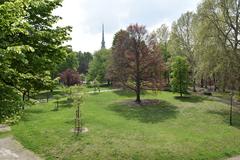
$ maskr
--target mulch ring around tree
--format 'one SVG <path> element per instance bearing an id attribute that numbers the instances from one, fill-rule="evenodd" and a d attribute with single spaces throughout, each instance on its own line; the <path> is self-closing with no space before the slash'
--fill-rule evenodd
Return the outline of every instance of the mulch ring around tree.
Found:
<path id="1" fill-rule="evenodd" d="M 88 128 L 84 127 L 81 129 L 80 129 L 79 133 L 87 133 L 89 131 Z M 73 133 L 77 133 L 79 132 L 75 129 L 71 129 L 71 132 Z"/>
<path id="2" fill-rule="evenodd" d="M 141 103 L 137 103 L 135 100 L 126 100 L 119 103 L 122 105 L 126 105 L 130 107 L 138 107 L 149 106 L 153 106 L 158 105 L 162 102 L 160 100 L 154 99 L 144 99 L 140 101 L 142 102 Z"/>

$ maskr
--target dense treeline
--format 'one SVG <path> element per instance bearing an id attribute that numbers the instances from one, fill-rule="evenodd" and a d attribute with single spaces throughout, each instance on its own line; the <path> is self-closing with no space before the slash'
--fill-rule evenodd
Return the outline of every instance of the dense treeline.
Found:
<path id="1" fill-rule="evenodd" d="M 173 23 L 169 40 L 168 41 L 168 49 L 172 56 L 179 55 L 186 57 L 190 67 L 190 76 L 194 92 L 196 84 L 201 87 L 205 87 L 214 86 L 214 90 L 235 90 L 240 89 L 240 35 L 240 0 L 204 0 L 199 5 L 196 13 L 190 12 L 183 14 L 177 21 Z"/>
<path id="2" fill-rule="evenodd" d="M 146 31 L 141 35 L 141 30 L 142 26 L 135 25 L 138 31 L 135 33 L 128 30 L 122 30 L 116 33 L 113 43 L 112 65 L 110 67 L 110 75 L 112 76 L 112 80 L 117 82 L 124 82 L 123 85 L 136 91 L 139 88 L 144 88 L 144 84 L 142 84 L 144 77 L 148 75 L 139 69 L 140 66 L 144 66 L 145 71 L 149 67 L 154 66 L 154 63 L 146 63 L 151 56 L 151 50 L 147 51 L 146 45 L 157 42 L 161 52 L 158 56 L 163 58 L 162 66 L 165 66 L 165 70 L 161 69 L 161 65 L 157 66 L 159 70 L 164 76 L 165 82 L 165 86 L 170 86 L 170 81 L 172 81 L 171 88 L 175 92 L 177 87 L 180 93 L 187 93 L 186 87 L 191 84 L 192 91 L 196 92 L 200 88 L 206 87 L 207 91 L 205 92 L 217 91 L 221 90 L 222 91 L 230 90 L 234 92 L 238 90 L 240 95 L 240 25 L 240 0 L 203 0 L 199 5 L 196 12 L 189 12 L 182 14 L 180 18 L 177 21 L 173 22 L 171 30 L 164 24 L 152 33 L 152 35 L 144 36 Z M 180 62 L 180 56 L 187 60 L 187 68 L 183 70 L 183 66 Z M 184 88 L 178 86 L 182 76 L 186 78 L 183 82 Z M 161 74 L 156 77 L 156 74 L 152 74 L 151 79 L 157 81 L 161 76 Z M 138 62 L 139 56 L 141 59 L 146 51 L 149 55 L 144 58 L 144 61 Z M 143 38 L 156 37 L 151 42 L 151 43 Z M 129 78 L 127 75 L 127 70 L 132 70 Z M 177 65 L 176 58 L 174 57 L 179 57 L 178 60 L 181 65 Z M 131 87 L 125 84 L 131 84 Z"/>

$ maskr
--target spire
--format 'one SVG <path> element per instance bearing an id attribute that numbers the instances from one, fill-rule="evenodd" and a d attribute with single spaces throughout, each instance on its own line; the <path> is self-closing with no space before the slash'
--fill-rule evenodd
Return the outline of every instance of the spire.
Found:
<path id="1" fill-rule="evenodd" d="M 102 24 L 102 36 L 101 49 L 105 49 L 105 45 L 104 32 L 104 24 Z"/>

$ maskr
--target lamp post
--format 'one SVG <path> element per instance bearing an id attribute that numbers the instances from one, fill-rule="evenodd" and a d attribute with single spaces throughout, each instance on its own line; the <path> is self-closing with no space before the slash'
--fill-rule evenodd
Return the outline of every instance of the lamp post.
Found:
<path id="1" fill-rule="evenodd" d="M 230 95 L 230 126 L 232 126 L 232 119 L 233 105 L 233 92 L 231 92 Z"/>

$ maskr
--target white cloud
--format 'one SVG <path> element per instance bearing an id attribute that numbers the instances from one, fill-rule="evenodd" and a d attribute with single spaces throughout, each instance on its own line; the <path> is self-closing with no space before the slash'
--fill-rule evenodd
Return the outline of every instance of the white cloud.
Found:
<path id="1" fill-rule="evenodd" d="M 73 27 L 72 37 L 72 41 L 68 43 L 70 43 L 75 51 L 88 51 L 92 52 L 100 49 L 101 45 L 101 24 L 104 23 L 105 25 L 105 33 L 106 47 L 111 47 L 113 37 L 116 32 L 122 28 L 126 28 L 129 24 L 136 23 L 146 25 L 149 30 L 153 30 L 158 27 L 163 23 L 164 23 L 170 26 L 172 22 L 181 16 L 181 14 L 189 10 L 195 10 L 198 3 L 202 0 L 167 0 L 169 1 L 163 0 L 105 0 L 64 0 L 63 7 L 57 9 L 54 14 L 60 15 L 63 19 L 59 24 L 64 26 L 69 25 Z"/>

